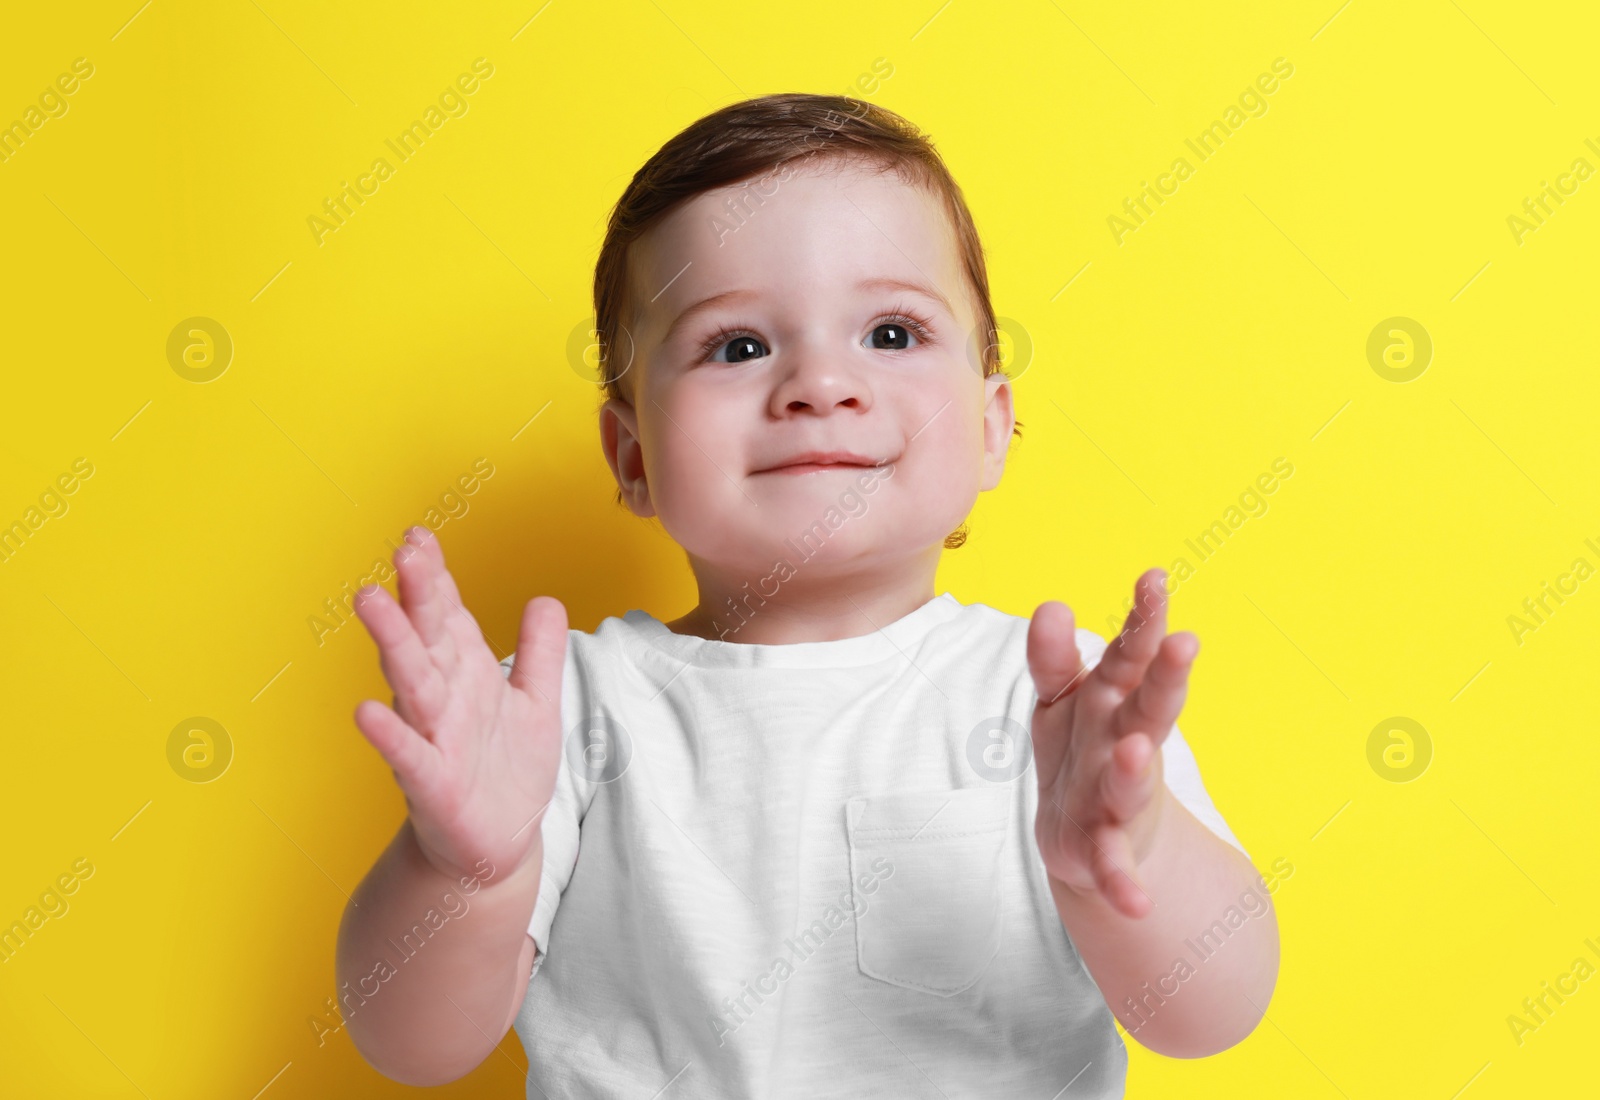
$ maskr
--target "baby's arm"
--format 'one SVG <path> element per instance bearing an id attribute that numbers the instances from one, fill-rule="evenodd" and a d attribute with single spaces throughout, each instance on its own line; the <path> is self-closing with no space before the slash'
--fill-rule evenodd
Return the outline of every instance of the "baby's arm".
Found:
<path id="1" fill-rule="evenodd" d="M 536 949 L 527 931 L 539 887 L 543 847 L 537 843 L 530 859 L 512 873 L 491 875 L 481 884 L 470 875 L 453 878 L 433 868 L 419 847 L 408 819 L 357 889 L 340 925 L 336 974 L 342 1011 L 353 1042 L 369 1064 L 390 1078 L 412 1085 L 437 1085 L 458 1079 L 481 1063 L 506 1033 L 525 995 Z M 453 910 L 458 914 L 433 933 L 424 915 Z M 414 955 L 403 959 L 396 946 L 410 935 L 406 950 L 421 942 Z M 476 890 L 467 895 L 463 882 Z"/>
<path id="2" fill-rule="evenodd" d="M 1039 606 L 1029 629 L 1028 658 L 1038 696 L 1031 733 L 1040 786 L 1035 833 L 1059 916 L 1107 1001 L 1143 1045 L 1170 1057 L 1202 1057 L 1239 1043 L 1258 1025 L 1275 986 L 1280 956 L 1276 915 L 1264 898 L 1262 914 L 1228 938 L 1228 949 L 1197 967 L 1187 961 L 1187 937 L 1201 937 L 1235 911 L 1242 898 L 1253 895 L 1259 877 L 1248 859 L 1182 806 L 1165 782 L 1161 748 L 1175 727 L 1199 641 L 1190 633 L 1166 634 L 1166 593 L 1161 572 L 1151 569 L 1138 582 L 1139 604 L 1091 670 L 1081 659 L 1071 610 L 1054 601 Z M 1180 981 L 1184 993 L 1171 999 Z"/>
<path id="3" fill-rule="evenodd" d="M 355 609 L 379 647 L 382 668 L 395 693 L 393 709 L 369 698 L 355 710 L 356 724 L 390 766 L 406 797 L 409 816 L 354 895 L 340 925 L 336 965 L 341 1009 L 358 1050 L 381 1073 L 408 1084 L 433 1085 L 455 1080 L 477 1066 L 502 1039 L 525 993 L 536 949 L 527 931 L 537 898 L 543 862 L 542 816 L 550 803 L 560 762 L 560 702 L 567 634 L 565 609 L 550 597 L 534 598 L 523 611 L 516 661 L 507 677 L 460 598 L 435 537 L 416 527 L 395 556 L 402 606 L 380 588 L 362 590 Z"/>
<path id="4" fill-rule="evenodd" d="M 1150 1049 L 1172 1058 L 1206 1057 L 1238 1044 L 1256 1028 L 1272 996 L 1279 966 L 1279 935 L 1276 914 L 1251 861 L 1197 819 L 1162 782 L 1151 799 L 1161 804 L 1154 842 L 1146 858 L 1107 868 L 1107 875 L 1137 875 L 1137 886 L 1153 906 L 1143 917 L 1134 918 L 1112 906 L 1100 890 L 1077 891 L 1053 877 L 1049 882 L 1059 915 L 1105 998 L 1131 1036 Z M 1259 905 L 1253 920 L 1242 915 L 1249 898 Z"/>

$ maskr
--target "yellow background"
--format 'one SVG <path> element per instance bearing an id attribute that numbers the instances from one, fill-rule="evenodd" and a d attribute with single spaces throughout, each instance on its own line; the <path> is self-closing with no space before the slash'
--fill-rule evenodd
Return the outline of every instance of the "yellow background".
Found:
<path id="1" fill-rule="evenodd" d="M 135 1097 L 404 1095 L 364 1065 L 342 1031 L 319 1046 L 308 1019 L 327 1012 L 340 910 L 404 813 L 390 774 L 350 720 L 357 701 L 387 695 L 370 641 L 355 620 L 318 642 L 308 623 L 482 457 L 496 470 L 439 533 L 464 595 L 502 656 L 532 595 L 561 597 L 578 629 L 637 606 L 671 618 L 689 607 L 693 583 L 670 539 L 617 508 L 596 438 L 596 392 L 567 361 L 567 338 L 584 320 L 604 219 L 631 173 L 670 135 L 709 109 L 765 91 L 845 91 L 881 56 L 894 70 L 869 96 L 929 130 L 964 187 L 988 249 L 997 311 L 1032 336 L 1035 357 L 1015 385 L 1024 432 L 1002 486 L 979 503 L 969 545 L 947 555 L 940 588 L 1019 614 L 1059 597 L 1102 635 L 1141 569 L 1190 557 L 1172 619 L 1204 642 L 1182 725 L 1218 805 L 1262 869 L 1283 857 L 1295 870 L 1276 890 L 1284 963 L 1267 1019 L 1241 1046 L 1200 1062 L 1161 1059 L 1130 1040 L 1130 1096 L 1530 1097 L 1592 1090 L 1600 981 L 1589 981 L 1519 1046 L 1506 1019 L 1600 942 L 1593 711 L 1600 580 L 1589 579 L 1519 645 L 1506 620 L 1600 541 L 1593 440 L 1600 179 L 1592 179 L 1519 245 L 1506 219 L 1600 139 L 1593 7 L 1492 2 L 1099 6 L 1074 2 L 719 5 L 685 0 L 489 5 L 122 2 L 9 8 L 0 31 L 0 123 L 19 116 L 79 56 L 96 71 L 1 169 L 0 357 L 6 387 L 0 522 L 18 520 L 79 456 L 96 471 L 0 570 L 6 713 L 0 923 L 10 925 L 81 856 L 95 873 L 0 971 L 0 1094 Z M 306 222 L 480 56 L 495 74 L 346 224 L 317 243 Z M 1295 73 L 1144 225 L 1118 243 L 1106 220 L 1281 56 Z M 168 732 L 193 715 L 222 723 L 236 754 L 219 780 L 189 783 L 167 762 Z M 195 385 L 168 366 L 168 333 L 194 315 L 216 319 L 236 346 L 222 377 Z M 1421 378 L 1397 385 L 1368 365 L 1368 333 L 1394 315 L 1421 323 L 1436 349 Z M 1434 755 L 1420 779 L 1391 783 L 1367 762 L 1368 733 L 1395 715 L 1423 725 Z M 1296 471 L 1208 562 L 1184 549 L 1280 456 Z M 522 1053 L 513 1033 L 476 1072 L 438 1095 L 520 1097 Z"/>

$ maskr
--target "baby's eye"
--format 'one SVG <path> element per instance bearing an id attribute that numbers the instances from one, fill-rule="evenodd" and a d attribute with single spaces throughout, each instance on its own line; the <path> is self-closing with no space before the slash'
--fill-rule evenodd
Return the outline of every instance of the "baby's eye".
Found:
<path id="1" fill-rule="evenodd" d="M 910 328 L 898 322 L 886 322 L 875 327 L 867 338 L 871 347 L 880 350 L 905 350 L 914 345 L 912 341 L 920 341 Z"/>
<path id="2" fill-rule="evenodd" d="M 737 363 L 764 356 L 769 353 L 760 341 L 748 335 L 739 335 L 719 345 L 710 356 L 713 361 L 719 361 Z M 723 351 L 728 351 L 728 358 L 724 359 L 720 356 Z"/>

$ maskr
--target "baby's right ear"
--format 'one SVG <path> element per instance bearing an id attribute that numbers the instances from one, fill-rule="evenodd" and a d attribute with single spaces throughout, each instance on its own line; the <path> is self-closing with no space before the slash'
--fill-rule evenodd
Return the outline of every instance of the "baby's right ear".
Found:
<path id="1" fill-rule="evenodd" d="M 655 515 L 649 491 L 639 434 L 637 414 L 631 405 L 617 398 L 609 398 L 600 410 L 599 423 L 603 452 L 616 480 L 623 501 L 636 516 L 647 518 Z"/>

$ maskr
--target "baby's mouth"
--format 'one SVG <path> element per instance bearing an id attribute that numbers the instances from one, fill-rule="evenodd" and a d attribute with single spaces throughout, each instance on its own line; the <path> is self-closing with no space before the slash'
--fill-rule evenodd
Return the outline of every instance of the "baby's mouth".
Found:
<path id="1" fill-rule="evenodd" d="M 798 463 L 756 472 L 790 475 L 795 475 L 828 471 L 850 471 L 876 468 L 870 465 L 846 463 Z"/>
<path id="2" fill-rule="evenodd" d="M 879 468 L 887 464 L 888 460 L 879 460 L 852 452 L 807 452 L 790 457 L 775 465 L 757 470 L 752 473 L 767 473 L 797 475 L 834 471 L 856 471 Z"/>

